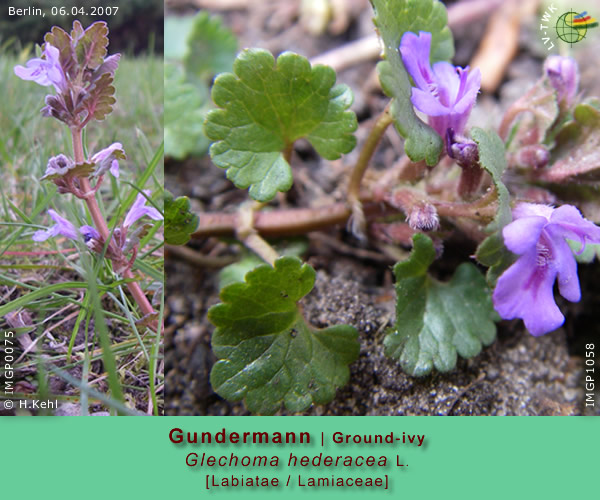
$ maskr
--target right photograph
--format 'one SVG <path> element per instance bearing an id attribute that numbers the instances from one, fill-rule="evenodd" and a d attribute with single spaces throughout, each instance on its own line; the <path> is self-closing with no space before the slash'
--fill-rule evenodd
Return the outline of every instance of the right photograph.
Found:
<path id="1" fill-rule="evenodd" d="M 324 415 L 541 416 L 599 415 L 596 368 L 600 333 L 600 63 L 600 10 L 595 3 L 533 0 L 264 0 L 165 0 L 164 49 L 165 224 L 164 414 L 172 416 Z"/>

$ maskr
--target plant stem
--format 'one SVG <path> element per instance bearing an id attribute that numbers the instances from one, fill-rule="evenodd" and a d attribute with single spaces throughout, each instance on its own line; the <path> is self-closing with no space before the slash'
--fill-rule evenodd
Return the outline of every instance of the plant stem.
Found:
<path id="1" fill-rule="evenodd" d="M 79 178 L 85 201 L 95 226 L 105 242 L 109 240 L 110 234 L 107 224 L 101 212 L 88 178 Z M 139 285 L 136 281 L 127 282 L 127 287 L 135 300 L 144 316 L 155 312 L 152 306 Z M 82 128 L 72 128 L 71 130 L 75 163 L 83 163 L 85 160 L 83 148 L 82 133 Z M 128 270 L 122 274 L 125 279 L 136 279 L 131 271 Z"/>
<path id="2" fill-rule="evenodd" d="M 254 221 L 256 205 L 253 203 L 248 203 L 241 206 L 238 215 L 236 229 L 236 237 L 246 245 L 250 249 L 273 267 L 276 260 L 279 256 L 276 250 L 266 241 L 258 233 L 254 226 Z"/>
<path id="3" fill-rule="evenodd" d="M 371 159 L 380 141 L 388 126 L 392 123 L 393 119 L 389 111 L 389 104 L 377 119 L 366 140 L 361 151 L 358 159 L 352 170 L 347 191 L 347 200 L 352 212 L 352 226 L 355 233 L 363 233 L 366 222 L 360 198 L 360 186 Z"/>
<path id="4" fill-rule="evenodd" d="M 358 159 L 352 171 L 348 187 L 348 199 L 358 199 L 359 195 L 361 181 L 369 165 L 369 163 L 380 141 L 388 126 L 392 123 L 393 119 L 389 111 L 389 104 L 377 119 L 364 144 Z"/>
<path id="5" fill-rule="evenodd" d="M 255 213 L 252 227 L 262 236 L 267 237 L 298 235 L 329 228 L 333 226 L 345 224 L 353 213 L 346 203 L 339 202 L 315 208 L 308 208 L 277 210 Z M 493 188 L 480 199 L 470 203 L 461 203 L 441 201 L 423 196 L 420 200 L 430 203 L 435 206 L 439 215 L 449 217 L 464 217 L 477 221 L 488 221 L 494 217 L 496 210 L 494 203 L 496 194 Z M 212 236 L 230 236 L 235 235 L 240 225 L 238 214 L 220 213 L 199 213 L 199 229 L 191 236 L 196 239 Z M 377 218 L 391 215 L 395 215 L 404 211 L 401 207 L 394 207 L 380 200 L 376 200 L 371 196 L 361 196 L 360 201 L 363 206 L 365 215 L 370 218 Z M 406 192 L 399 190 L 395 192 L 395 197 L 401 200 L 414 198 L 415 192 L 407 187 Z"/>

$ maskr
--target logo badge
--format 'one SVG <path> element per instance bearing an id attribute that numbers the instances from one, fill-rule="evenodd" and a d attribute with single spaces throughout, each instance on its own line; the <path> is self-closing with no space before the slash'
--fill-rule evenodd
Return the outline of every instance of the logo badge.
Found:
<path id="1" fill-rule="evenodd" d="M 559 39 L 572 45 L 584 39 L 588 29 L 598 26 L 598 21 L 587 14 L 587 10 L 581 13 L 570 11 L 562 14 L 558 19 L 556 23 L 556 32 Z"/>

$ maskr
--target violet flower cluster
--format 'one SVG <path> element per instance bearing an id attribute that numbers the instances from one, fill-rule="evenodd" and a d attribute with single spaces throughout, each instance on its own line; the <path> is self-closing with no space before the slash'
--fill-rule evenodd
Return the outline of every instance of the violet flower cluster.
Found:
<path id="1" fill-rule="evenodd" d="M 94 23 L 85 31 L 79 22 L 75 21 L 70 35 L 56 27 L 47 35 L 41 57 L 32 59 L 23 66 L 16 66 L 13 71 L 20 78 L 46 86 L 53 85 L 58 94 L 45 96 L 46 105 L 42 110 L 43 116 L 51 116 L 67 124 L 76 137 L 91 119 L 102 120 L 112 109 L 114 88 L 111 84 L 120 58 L 119 53 L 106 57 L 107 34 L 108 30 L 104 22 Z M 104 174 L 109 171 L 115 178 L 119 178 L 119 160 L 126 159 L 122 144 L 116 142 L 85 159 L 77 161 L 61 153 L 49 159 L 43 179 L 49 180 L 57 186 L 59 193 L 70 193 L 87 202 L 89 209 L 95 211 L 97 228 L 85 224 L 79 228 L 50 208 L 48 214 L 55 224 L 47 229 L 34 232 L 33 239 L 39 242 L 58 235 L 62 235 L 76 241 L 82 237 L 90 250 L 104 255 L 112 261 L 116 272 L 126 272 L 131 268 L 137 254 L 137 246 L 146 227 L 130 230 L 134 223 L 144 216 L 157 221 L 163 218 L 158 210 L 145 204 L 151 192 L 145 191 L 138 195 L 120 227 L 115 228 L 108 243 L 108 231 L 93 197 L 100 187 Z M 61 39 L 60 50 L 49 41 Z M 88 182 L 95 178 L 94 187 Z"/>
<path id="2" fill-rule="evenodd" d="M 146 216 L 153 220 L 163 220 L 163 215 L 155 208 L 146 204 L 151 191 L 145 190 L 138 195 L 127 214 L 121 227 L 115 230 L 115 235 L 108 248 L 106 255 L 115 260 L 120 255 L 134 248 L 139 240 L 139 234 L 131 238 L 127 238 L 130 228 L 140 219 Z M 86 245 L 93 251 L 101 254 L 105 243 L 102 237 L 94 227 L 87 225 L 83 225 L 78 230 L 71 222 L 59 215 L 56 211 L 49 209 L 48 213 L 55 224 L 47 229 L 36 231 L 32 237 L 34 241 L 40 242 L 59 235 L 63 235 L 72 240 L 78 241 L 81 234 Z M 128 260 L 126 265 L 121 267 L 127 270 L 130 266 Z"/>
<path id="3" fill-rule="evenodd" d="M 503 319 L 521 318 L 532 335 L 539 336 L 554 330 L 563 324 L 565 318 L 558 308 L 553 295 L 554 282 L 558 281 L 559 292 L 566 299 L 572 302 L 579 302 L 581 294 L 577 271 L 577 263 L 567 240 L 578 242 L 581 247 L 579 251 L 583 252 L 587 244 L 600 244 L 600 227 L 582 217 L 581 213 L 574 206 L 564 205 L 556 209 L 549 206 L 529 203 L 520 203 L 513 211 L 513 222 L 503 228 L 504 243 L 510 251 L 520 256 L 499 278 L 493 295 L 495 309 Z"/>

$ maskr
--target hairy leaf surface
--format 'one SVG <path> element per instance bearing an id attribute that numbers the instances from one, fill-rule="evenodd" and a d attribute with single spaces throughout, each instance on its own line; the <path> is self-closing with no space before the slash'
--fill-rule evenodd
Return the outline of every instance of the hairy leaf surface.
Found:
<path id="1" fill-rule="evenodd" d="M 273 414 L 284 404 L 288 410 L 296 412 L 304 411 L 313 404 L 325 404 L 333 399 L 336 388 L 345 384 L 349 378 L 349 364 L 357 358 L 359 350 L 356 329 L 345 324 L 322 329 L 314 329 L 307 324 L 300 313 L 297 302 L 313 288 L 316 271 L 295 257 L 279 257 L 273 267 L 266 265 L 259 266 L 246 275 L 245 282 L 228 285 L 221 290 L 222 303 L 212 307 L 207 315 L 216 328 L 212 340 L 213 351 L 219 359 L 211 373 L 211 384 L 217 393 L 231 401 L 244 400 L 249 411 L 260 414 Z"/>
<path id="2" fill-rule="evenodd" d="M 329 67 L 318 65 L 312 67 L 306 58 L 289 52 L 280 55 L 276 61 L 269 52 L 261 49 L 249 49 L 242 52 L 234 62 L 234 73 L 223 73 L 216 78 L 212 91 L 213 102 L 222 109 L 210 111 L 205 122 L 205 133 L 214 142 L 209 150 L 215 165 L 227 170 L 227 176 L 239 188 L 250 188 L 250 196 L 257 201 L 269 201 L 277 192 L 290 190 L 293 180 L 290 166 L 284 157 L 284 151 L 289 150 L 297 139 L 306 138 L 324 158 L 332 160 L 352 150 L 355 144 L 354 130 L 357 126 L 356 116 L 349 108 L 354 97 L 346 85 L 335 85 L 336 73 Z"/>
<path id="3" fill-rule="evenodd" d="M 468 359 L 479 353 L 483 345 L 488 345 L 493 342 L 496 332 L 494 321 L 497 317 L 492 304 L 491 295 L 484 278 L 473 264 L 464 263 L 459 266 L 449 283 L 442 283 L 429 276 L 427 270 L 436 257 L 432 241 L 420 232 L 413 237 L 414 248 L 409 259 L 395 265 L 397 303 L 395 327 L 387 335 L 384 341 L 386 354 L 397 360 L 405 371 L 414 376 L 427 375 L 434 367 L 441 372 L 451 371 L 455 366 L 458 354 Z"/>

